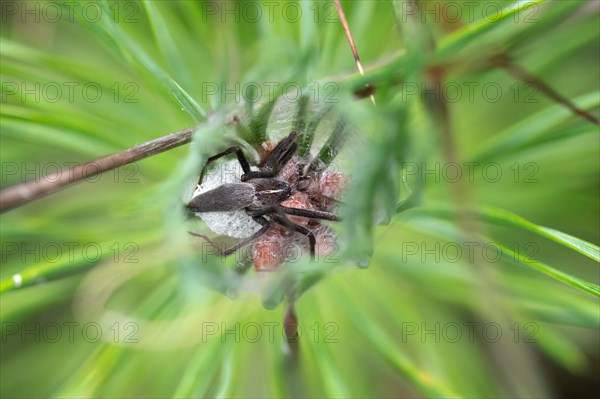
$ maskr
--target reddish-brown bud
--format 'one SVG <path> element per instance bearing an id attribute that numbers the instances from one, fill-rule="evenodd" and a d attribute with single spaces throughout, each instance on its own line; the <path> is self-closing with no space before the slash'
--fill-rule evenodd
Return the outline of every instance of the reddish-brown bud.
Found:
<path id="1" fill-rule="evenodd" d="M 301 192 L 295 192 L 291 197 L 281 203 L 281 205 L 286 207 L 300 209 L 313 210 L 314 208 L 311 202 L 309 196 Z M 302 226 L 306 226 L 310 220 L 309 218 L 298 216 L 288 215 L 287 216 L 292 222 Z"/>
<path id="2" fill-rule="evenodd" d="M 285 244 L 287 240 L 283 231 L 278 227 L 274 227 L 270 229 L 253 244 L 252 253 L 254 266 L 256 271 L 269 271 L 274 270 L 280 266 L 285 262 Z"/>

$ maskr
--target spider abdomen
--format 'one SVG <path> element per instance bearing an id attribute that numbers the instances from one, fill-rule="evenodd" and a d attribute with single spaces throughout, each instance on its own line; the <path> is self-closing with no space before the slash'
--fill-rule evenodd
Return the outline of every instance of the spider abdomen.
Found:
<path id="1" fill-rule="evenodd" d="M 188 205 L 188 208 L 194 212 L 227 212 L 240 210 L 252 204 L 255 200 L 255 188 L 253 184 L 247 183 L 226 183 L 208 191 L 195 195 Z"/>

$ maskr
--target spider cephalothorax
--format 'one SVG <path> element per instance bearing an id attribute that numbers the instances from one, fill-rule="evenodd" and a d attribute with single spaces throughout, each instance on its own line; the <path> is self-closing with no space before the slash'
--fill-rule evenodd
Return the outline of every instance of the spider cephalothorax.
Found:
<path id="1" fill-rule="evenodd" d="M 321 220 L 338 221 L 338 217 L 331 212 L 335 199 L 340 193 L 345 182 L 345 176 L 338 172 L 325 172 L 317 168 L 309 173 L 307 165 L 295 155 L 298 148 L 296 141 L 298 135 L 293 132 L 276 144 L 267 140 L 260 146 L 262 158 L 257 167 L 253 169 L 239 146 L 231 147 L 209 158 L 200 175 L 198 187 L 201 187 L 208 166 L 220 158 L 234 153 L 243 171 L 239 181 L 225 183 L 204 192 L 196 191 L 187 206 L 192 211 L 201 215 L 207 212 L 231 212 L 243 210 L 260 228 L 231 247 L 220 251 L 222 255 L 227 256 L 248 244 L 254 242 L 252 254 L 256 270 L 272 270 L 286 261 L 285 251 L 301 234 L 313 260 L 316 252 L 322 255 L 332 248 L 333 234 L 326 226 L 321 225 Z"/>

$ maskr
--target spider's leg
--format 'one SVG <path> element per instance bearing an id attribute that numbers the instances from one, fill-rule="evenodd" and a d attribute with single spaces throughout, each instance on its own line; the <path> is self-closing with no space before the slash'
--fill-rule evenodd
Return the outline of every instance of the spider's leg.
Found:
<path id="1" fill-rule="evenodd" d="M 267 232 L 271 226 L 268 220 L 262 216 L 257 216 L 252 218 L 258 223 L 262 225 L 262 228 L 249 237 L 245 238 L 229 248 L 222 250 L 219 245 L 204 235 L 197 233 L 189 231 L 187 232 L 192 235 L 203 238 L 207 242 L 224 257 L 228 256 L 232 254 L 241 248 L 255 240 Z"/>
<path id="2" fill-rule="evenodd" d="M 284 213 L 291 215 L 305 217 L 313 219 L 335 221 L 339 221 L 342 219 L 336 215 L 332 213 L 322 211 L 305 209 L 285 207 L 280 205 L 280 207 Z"/>
<path id="3" fill-rule="evenodd" d="M 338 199 L 328 196 L 318 193 L 314 193 L 316 194 L 311 194 L 311 196 L 316 196 L 321 198 L 327 200 L 334 202 L 341 205 L 344 205 L 344 202 Z"/>
<path id="4" fill-rule="evenodd" d="M 287 218 L 283 213 L 279 214 L 280 213 L 271 215 L 273 221 L 279 224 L 292 231 L 294 231 L 304 235 L 308 238 L 309 242 L 310 254 L 311 260 L 314 261 L 315 259 L 315 249 L 316 241 L 313 233 L 309 229 L 294 223 Z"/>
<path id="5" fill-rule="evenodd" d="M 223 252 L 218 244 L 205 235 L 191 231 L 188 231 L 188 235 L 189 234 L 193 236 L 201 238 L 223 256 L 224 256 Z"/>
<path id="6" fill-rule="evenodd" d="M 297 136 L 297 132 L 293 132 L 287 137 L 279 142 L 267 158 L 264 166 L 261 171 L 254 171 L 244 174 L 241 180 L 244 181 L 257 178 L 271 178 L 276 176 L 280 171 L 289 161 L 296 152 L 299 146 L 295 142 Z"/>
<path id="7" fill-rule="evenodd" d="M 295 153 L 296 153 L 298 146 L 295 142 L 297 136 L 297 132 L 291 132 L 290 135 L 281 141 L 273 150 L 269 155 L 264 165 L 269 169 L 283 168 Z"/>
<path id="8" fill-rule="evenodd" d="M 213 156 L 209 157 L 201 172 L 198 182 L 199 186 L 201 184 L 204 176 L 209 165 L 220 158 L 228 155 L 232 153 L 235 153 L 245 175 L 251 171 L 249 163 L 239 146 L 233 146 Z"/>
<path id="9" fill-rule="evenodd" d="M 250 207 L 246 208 L 247 213 L 252 217 L 261 216 L 270 214 L 275 213 L 281 213 L 279 206 L 275 205 L 270 205 L 272 206 L 259 207 L 261 208 Z"/>
<path id="10" fill-rule="evenodd" d="M 251 236 L 244 239 L 240 241 L 231 247 L 223 251 L 224 256 L 227 256 L 235 252 L 239 249 L 249 244 L 257 239 L 261 236 L 265 234 L 271 227 L 270 223 L 263 217 L 254 217 L 253 219 L 262 225 L 262 228 L 260 229 Z"/>
<path id="11" fill-rule="evenodd" d="M 312 211 L 295 208 L 290 208 L 279 206 L 267 206 L 267 207 L 256 209 L 248 209 L 247 211 L 253 218 L 264 215 L 269 215 L 274 222 L 281 225 L 289 230 L 297 232 L 304 235 L 308 238 L 310 251 L 311 260 L 315 260 L 315 249 L 316 241 L 312 231 L 305 227 L 299 225 L 293 222 L 286 217 L 284 213 L 295 214 L 291 212 L 298 212 L 296 216 L 305 216 L 310 217 L 304 212 L 316 212 L 311 215 L 333 217 L 337 219 L 322 219 L 329 220 L 340 220 L 334 215 L 326 212 Z"/>
<path id="12" fill-rule="evenodd" d="M 291 215 L 304 217 L 321 220 L 340 221 L 341 219 L 340 217 L 332 213 L 321 211 L 287 207 L 280 205 L 271 205 L 273 206 L 262 207 L 264 208 L 252 209 L 248 210 L 248 213 L 252 216 L 259 216 L 274 213 L 284 216 L 282 213 Z"/>

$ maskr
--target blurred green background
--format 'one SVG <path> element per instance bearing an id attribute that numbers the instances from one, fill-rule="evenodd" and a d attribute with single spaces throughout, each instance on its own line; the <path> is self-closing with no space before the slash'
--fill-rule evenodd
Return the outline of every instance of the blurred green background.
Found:
<path id="1" fill-rule="evenodd" d="M 359 76 L 333 1 L 237 2 L 153 1 L 85 2 L 1 1 L 1 156 L 3 188 L 198 124 L 193 143 L 93 178 L 1 216 L 0 314 L 2 325 L 0 393 L 1 397 L 592 397 L 599 387 L 599 147 L 598 128 L 489 61 L 500 53 L 597 118 L 600 102 L 598 2 L 577 1 L 419 1 L 364 1 L 341 2 L 367 75 Z M 341 210 L 345 221 L 334 228 L 340 234 L 338 263 L 300 261 L 268 276 L 236 273 L 234 262 L 205 256 L 186 230 L 203 226 L 184 220 L 182 192 L 190 189 L 204 159 L 230 145 L 237 132 L 226 125 L 232 112 L 248 112 L 242 89 L 253 86 L 299 88 L 314 101 L 303 119 L 321 121 L 321 112 L 335 102 L 335 115 L 324 117 L 316 132 L 315 147 L 326 140 L 340 114 L 350 122 L 352 137 L 335 162 L 353 179 Z M 295 281 L 301 342 L 290 352 L 282 333 L 283 287 Z M 298 119 L 297 100 L 261 119 L 270 138 L 281 138 Z M 352 95 L 367 83 L 374 89 L 376 105 Z"/>

